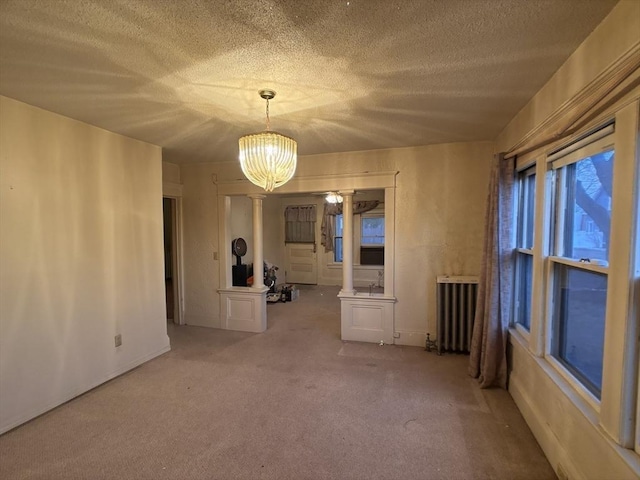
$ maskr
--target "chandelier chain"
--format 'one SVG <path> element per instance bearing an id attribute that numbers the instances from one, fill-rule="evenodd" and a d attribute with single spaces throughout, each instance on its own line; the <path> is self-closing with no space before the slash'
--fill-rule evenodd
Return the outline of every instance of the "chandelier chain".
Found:
<path id="1" fill-rule="evenodd" d="M 267 97 L 266 102 L 266 127 L 267 131 L 270 131 L 270 125 L 269 106 L 269 100 Z"/>

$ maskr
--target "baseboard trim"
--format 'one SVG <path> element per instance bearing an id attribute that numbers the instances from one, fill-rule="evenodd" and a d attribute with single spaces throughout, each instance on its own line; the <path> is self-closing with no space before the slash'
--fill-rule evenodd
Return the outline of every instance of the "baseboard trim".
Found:
<path id="1" fill-rule="evenodd" d="M 509 379 L 509 392 L 525 420 L 546 456 L 551 466 L 558 476 L 559 463 L 567 478 L 578 480 L 583 479 L 584 477 L 569 458 L 558 439 L 551 429 L 546 426 L 541 414 L 530 401 L 528 396 L 515 375 L 511 375 Z"/>
<path id="2" fill-rule="evenodd" d="M 426 333 L 421 331 L 417 331 L 395 330 L 395 334 L 400 336 L 394 339 L 394 344 L 399 345 L 412 346 L 416 346 L 425 347 Z"/>
<path id="3" fill-rule="evenodd" d="M 1 435 L 27 422 L 32 420 L 45 413 L 109 381 L 171 350 L 167 336 L 167 345 L 155 351 L 138 358 L 128 363 L 114 371 L 101 377 L 97 380 L 66 392 L 59 396 L 46 402 L 43 406 L 34 409 L 10 420 L 4 425 L 0 426 L 0 435 Z"/>
<path id="4" fill-rule="evenodd" d="M 595 473 L 586 469 L 574 460 L 576 454 L 566 450 L 555 432 L 544 419 L 548 418 L 548 412 L 544 412 L 535 405 L 518 375 L 512 372 L 509 381 L 509 392 L 548 460 L 553 469 L 559 476 L 559 469 L 562 469 L 567 478 L 574 480 L 597 478 L 604 478 L 602 471 Z M 583 415 L 587 431 L 591 429 L 598 439 L 593 441 L 601 444 L 600 453 L 603 448 L 607 449 L 605 458 L 611 460 L 618 456 L 620 462 L 616 462 L 615 473 L 611 478 L 637 479 L 640 472 L 640 460 L 633 450 L 625 449 L 614 443 L 598 425 L 574 402 L 573 407 L 580 411 L 579 415 Z M 558 387 L 564 396 L 571 397 L 562 388 Z M 614 467 L 611 461 L 608 466 Z M 544 409 L 550 406 L 545 404 Z"/>
<path id="5" fill-rule="evenodd" d="M 183 318 L 186 325 L 202 327 L 211 328 L 222 328 L 221 316 L 198 315 L 184 314 L 183 312 Z"/>

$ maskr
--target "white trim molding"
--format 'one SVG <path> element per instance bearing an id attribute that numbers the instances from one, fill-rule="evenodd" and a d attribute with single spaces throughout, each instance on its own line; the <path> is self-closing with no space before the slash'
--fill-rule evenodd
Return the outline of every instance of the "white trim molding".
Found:
<path id="1" fill-rule="evenodd" d="M 163 182 L 163 197 L 170 197 L 174 198 L 178 197 L 182 197 L 183 193 L 183 185 L 181 184 L 170 182 Z"/>
<path id="2" fill-rule="evenodd" d="M 640 42 L 637 42 L 585 87 L 566 101 L 542 122 L 533 128 L 518 141 L 508 149 L 505 157 L 519 156 L 538 149 L 569 136 L 578 130 L 584 128 L 587 123 L 612 104 L 618 101 L 620 95 L 637 87 L 640 80 L 638 73 L 640 66 Z M 619 87 L 624 87 L 621 92 Z"/>
<path id="3" fill-rule="evenodd" d="M 326 175 L 316 176 L 295 176 L 286 184 L 276 189 L 273 194 L 305 193 L 323 191 L 356 190 L 362 190 L 381 189 L 389 187 L 395 187 L 395 181 L 398 171 L 389 171 L 385 172 L 365 172 L 354 174 Z M 245 180 L 215 182 L 218 188 L 218 195 L 235 195 L 264 194 L 264 190 Z"/>

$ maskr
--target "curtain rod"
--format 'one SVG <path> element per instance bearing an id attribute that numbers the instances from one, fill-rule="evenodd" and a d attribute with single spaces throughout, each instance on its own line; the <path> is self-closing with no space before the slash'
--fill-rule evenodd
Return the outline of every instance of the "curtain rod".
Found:
<path id="1" fill-rule="evenodd" d="M 546 146 L 574 134 L 596 117 L 635 88 L 640 85 L 640 76 L 633 79 L 618 92 L 614 95 L 607 97 L 625 82 L 635 72 L 640 68 L 640 49 L 636 44 L 620 61 L 616 66 L 607 72 L 600 78 L 591 83 L 592 93 L 588 86 L 576 95 L 548 118 L 552 120 L 554 116 L 562 116 L 562 110 L 569 110 L 572 103 L 577 103 L 577 111 L 564 122 L 560 126 L 556 131 L 548 134 L 528 147 L 524 143 L 526 139 L 519 141 L 505 153 L 505 158 L 514 158 Z"/>

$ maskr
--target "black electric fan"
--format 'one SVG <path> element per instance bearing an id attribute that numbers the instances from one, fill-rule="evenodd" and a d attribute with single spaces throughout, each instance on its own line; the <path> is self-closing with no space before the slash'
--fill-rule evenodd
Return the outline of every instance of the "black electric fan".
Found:
<path id="1" fill-rule="evenodd" d="M 232 240 L 232 252 L 236 259 L 236 265 L 232 265 L 232 286 L 248 286 L 247 282 L 249 274 L 247 265 L 242 264 L 242 257 L 247 253 L 247 245 L 245 240 L 241 237 Z"/>
<path id="2" fill-rule="evenodd" d="M 236 257 L 236 266 L 242 265 L 241 257 L 245 255 L 247 251 L 247 246 L 246 241 L 242 238 L 237 238 L 232 241 L 232 252 Z"/>

